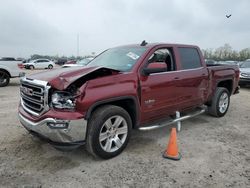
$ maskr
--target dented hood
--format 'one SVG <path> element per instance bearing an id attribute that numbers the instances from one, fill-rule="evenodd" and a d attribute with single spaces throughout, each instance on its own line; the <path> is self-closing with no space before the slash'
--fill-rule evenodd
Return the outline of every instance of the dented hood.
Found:
<path id="1" fill-rule="evenodd" d="M 28 79 L 33 79 L 46 81 L 49 82 L 50 85 L 56 89 L 61 90 L 62 90 L 66 89 L 69 85 L 77 80 L 82 77 L 86 76 L 86 75 L 101 69 L 107 69 L 109 68 L 99 67 L 72 67 L 70 68 L 62 68 L 35 74 L 26 77 L 30 78 Z"/>

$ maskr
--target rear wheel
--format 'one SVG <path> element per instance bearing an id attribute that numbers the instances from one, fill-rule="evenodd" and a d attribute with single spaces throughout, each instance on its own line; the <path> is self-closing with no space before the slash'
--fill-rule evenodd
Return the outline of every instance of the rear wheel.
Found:
<path id="1" fill-rule="evenodd" d="M 230 97 L 229 92 L 226 88 L 220 87 L 218 87 L 215 92 L 215 93 L 213 97 L 211 106 L 208 107 L 208 111 L 210 115 L 217 117 L 221 117 L 225 115 L 226 114 L 229 107 L 230 101 Z"/>
<path id="2" fill-rule="evenodd" d="M 0 70 L 0 87 L 3 87 L 8 85 L 10 80 L 10 76 L 9 75 L 6 71 Z"/>
<path id="3" fill-rule="evenodd" d="M 116 156 L 120 154 L 125 148 L 127 144 L 129 139 L 132 126 L 132 122 L 130 117 L 128 113 L 123 108 L 116 106 L 111 105 L 107 105 L 97 109 L 93 114 L 88 125 L 87 149 L 92 155 L 96 157 L 100 157 L 104 159 L 108 159 Z"/>
<path id="4" fill-rule="evenodd" d="M 53 69 L 53 65 L 49 65 L 48 68 L 49 69 Z"/>
<path id="5" fill-rule="evenodd" d="M 32 65 L 31 66 L 30 64 L 29 69 L 34 70 L 35 67 Z"/>

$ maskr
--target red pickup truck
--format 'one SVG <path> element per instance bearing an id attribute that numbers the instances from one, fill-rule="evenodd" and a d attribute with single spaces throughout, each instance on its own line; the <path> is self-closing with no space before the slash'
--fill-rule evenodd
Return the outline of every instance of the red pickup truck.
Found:
<path id="1" fill-rule="evenodd" d="M 143 43 L 139 45 L 129 45 L 109 49 L 100 54 L 85 67 L 75 67 L 64 69 L 59 69 L 36 74 L 22 78 L 20 89 L 21 99 L 19 107 L 19 118 L 22 125 L 31 133 L 46 140 L 57 148 L 66 147 L 77 147 L 85 143 L 88 151 L 94 155 L 105 159 L 113 157 L 121 153 L 128 143 L 132 129 L 148 130 L 161 127 L 187 118 L 204 111 L 205 106 L 211 115 L 218 117 L 224 116 L 228 109 L 231 95 L 238 93 L 239 69 L 235 66 L 225 66 L 215 65 L 207 67 L 200 50 L 197 46 L 176 44 L 149 44 Z M 175 112 L 181 112 L 181 117 L 174 118 Z"/>

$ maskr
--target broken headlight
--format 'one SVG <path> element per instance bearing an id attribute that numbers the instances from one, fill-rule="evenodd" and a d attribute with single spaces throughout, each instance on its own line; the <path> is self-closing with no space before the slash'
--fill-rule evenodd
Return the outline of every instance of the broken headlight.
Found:
<path id="1" fill-rule="evenodd" d="M 52 104 L 52 106 L 58 109 L 74 109 L 75 107 L 75 97 L 69 92 L 67 92 L 57 91 L 53 93 L 51 98 Z"/>

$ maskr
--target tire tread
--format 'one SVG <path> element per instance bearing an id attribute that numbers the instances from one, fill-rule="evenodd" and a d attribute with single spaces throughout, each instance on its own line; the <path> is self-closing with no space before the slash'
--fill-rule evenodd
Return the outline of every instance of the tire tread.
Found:
<path id="1" fill-rule="evenodd" d="M 132 127 L 132 122 L 130 117 L 127 111 L 122 108 L 118 106 L 110 105 L 105 105 L 98 108 L 94 111 L 92 116 L 90 118 L 88 125 L 87 137 L 86 142 L 86 148 L 89 153 L 95 158 L 99 158 L 108 159 L 116 156 L 121 153 L 126 146 L 130 136 L 130 132 Z M 99 127 L 103 122 L 103 118 L 109 114 L 115 113 L 116 112 L 121 113 L 125 116 L 126 116 L 128 123 L 127 121 L 128 127 L 128 133 L 126 142 L 125 142 L 123 147 L 118 150 L 112 153 L 106 154 L 98 149 L 99 148 L 95 145 L 94 140 L 97 138 L 93 137 L 97 134 L 97 131 L 99 131 Z"/>
<path id="2" fill-rule="evenodd" d="M 229 93 L 227 89 L 223 87 L 217 87 L 215 91 L 214 96 L 213 95 L 211 106 L 208 107 L 208 113 L 213 116 L 216 117 L 221 117 L 225 115 L 226 114 L 229 107 L 230 101 L 230 97 Z M 228 94 L 229 99 L 229 103 L 226 111 L 224 112 L 226 113 L 221 114 L 223 113 L 218 112 L 217 105 L 217 104 L 222 92 L 224 92 L 225 90 Z"/>

